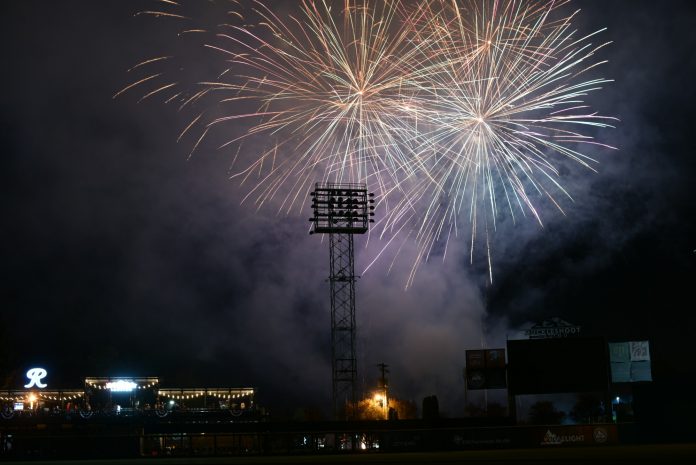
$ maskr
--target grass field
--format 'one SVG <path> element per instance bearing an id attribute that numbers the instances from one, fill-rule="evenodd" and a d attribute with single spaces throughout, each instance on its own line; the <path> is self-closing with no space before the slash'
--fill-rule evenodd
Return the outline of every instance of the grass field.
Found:
<path id="1" fill-rule="evenodd" d="M 637 464 L 696 464 L 696 444 L 668 444 L 664 445 L 627 445 L 596 447 L 491 450 L 444 452 L 379 453 L 301 456 L 272 456 L 213 458 L 153 458 L 104 460 L 7 462 L 3 464 L 18 463 L 47 464 L 114 465 L 137 465 L 141 464 L 158 465 L 182 464 L 243 465 L 320 464 L 326 463 L 345 464 L 450 464 L 483 465 L 512 464 L 587 464 L 591 465 L 622 464 L 630 465 Z"/>

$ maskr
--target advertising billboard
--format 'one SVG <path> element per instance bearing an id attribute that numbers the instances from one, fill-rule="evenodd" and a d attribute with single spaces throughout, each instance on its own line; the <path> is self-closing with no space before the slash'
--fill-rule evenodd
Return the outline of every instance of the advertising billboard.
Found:
<path id="1" fill-rule="evenodd" d="M 479 350 L 466 350 L 466 375 L 467 389 L 471 390 L 490 389 L 503 389 L 507 387 L 505 353 L 505 349 L 483 349 Z"/>
<path id="2" fill-rule="evenodd" d="M 512 340 L 507 342 L 508 356 L 508 377 L 509 389 L 513 395 L 524 394 L 543 394 L 577 392 L 602 392 L 607 390 L 608 383 L 607 348 L 604 338 L 577 338 Z"/>
<path id="3" fill-rule="evenodd" d="M 631 341 L 625 342 L 609 343 L 609 351 L 612 382 L 616 383 L 627 382 L 631 382 L 652 381 L 649 341 Z"/>

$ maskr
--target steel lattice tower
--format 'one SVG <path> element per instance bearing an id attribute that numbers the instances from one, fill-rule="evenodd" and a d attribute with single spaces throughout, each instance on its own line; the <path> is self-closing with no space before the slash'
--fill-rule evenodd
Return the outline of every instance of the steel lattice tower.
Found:
<path id="1" fill-rule="evenodd" d="M 356 396 L 357 366 L 355 344 L 356 338 L 354 248 L 353 235 L 367 232 L 374 207 L 370 204 L 374 202 L 365 185 L 355 184 L 316 184 L 312 202 L 314 217 L 309 220 L 313 222 L 312 233 L 329 233 L 330 255 L 331 331 L 332 353 L 332 384 L 334 417 L 339 420 L 342 411 L 353 412 L 355 408 Z"/>

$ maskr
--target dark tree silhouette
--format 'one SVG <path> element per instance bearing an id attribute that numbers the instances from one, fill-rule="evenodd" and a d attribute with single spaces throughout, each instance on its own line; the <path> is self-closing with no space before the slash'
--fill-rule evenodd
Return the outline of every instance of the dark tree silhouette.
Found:
<path id="1" fill-rule="evenodd" d="M 549 401 L 538 401 L 530 407 L 529 417 L 532 424 L 560 424 L 566 414 L 564 412 L 556 410 L 553 403 Z"/>
<path id="2" fill-rule="evenodd" d="M 577 423 L 588 423 L 597 422 L 604 413 L 601 399 L 592 394 L 579 394 L 576 402 L 569 416 Z"/>

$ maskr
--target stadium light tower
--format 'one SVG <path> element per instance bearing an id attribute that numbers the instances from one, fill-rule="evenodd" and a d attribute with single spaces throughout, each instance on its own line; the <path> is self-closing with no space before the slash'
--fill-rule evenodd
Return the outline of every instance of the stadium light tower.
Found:
<path id="1" fill-rule="evenodd" d="M 329 234 L 330 254 L 331 332 L 332 346 L 332 379 L 334 419 L 340 419 L 342 408 L 349 406 L 348 412 L 355 411 L 357 370 L 355 343 L 356 337 L 354 252 L 353 235 L 367 233 L 369 223 L 373 222 L 374 194 L 368 192 L 365 184 L 349 184 L 317 183 L 312 194 L 312 207 L 314 216 L 310 220 L 313 225 L 310 233 L 325 233 Z"/>

